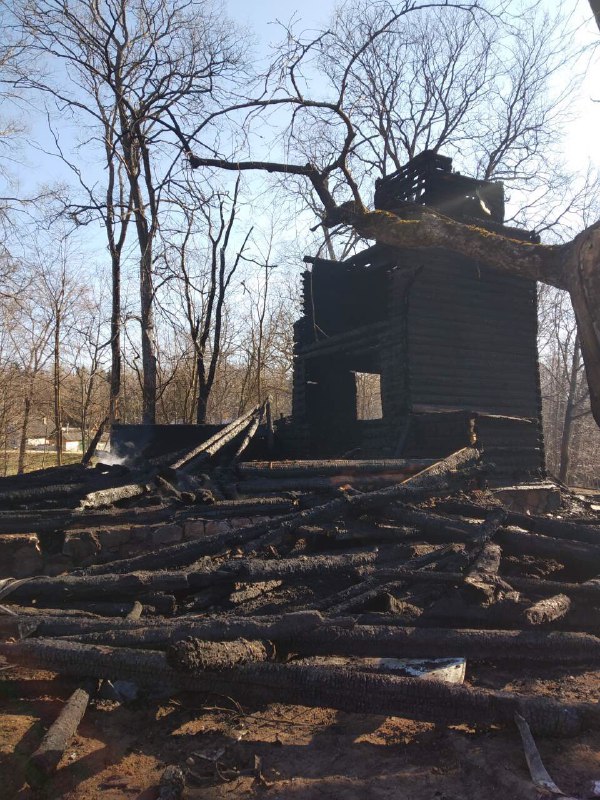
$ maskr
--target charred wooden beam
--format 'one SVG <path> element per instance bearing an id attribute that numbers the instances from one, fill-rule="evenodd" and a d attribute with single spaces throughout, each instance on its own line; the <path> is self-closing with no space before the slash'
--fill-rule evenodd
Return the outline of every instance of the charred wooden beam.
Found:
<path id="1" fill-rule="evenodd" d="M 228 547 L 253 545 L 260 539 L 262 545 L 267 545 L 307 524 L 319 523 L 333 519 L 345 513 L 358 514 L 369 512 L 382 507 L 393 501 L 419 498 L 423 492 L 444 491 L 455 478 L 475 469 L 478 461 L 478 452 L 472 448 L 463 448 L 400 484 L 376 491 L 350 497 L 342 496 L 316 507 L 304 510 L 278 521 L 278 525 L 274 527 L 270 522 L 253 525 L 214 537 L 167 547 L 156 553 L 89 568 L 87 574 L 100 574 L 104 571 L 122 571 L 137 569 L 169 568 L 189 564 L 202 555 L 214 554 Z"/>
<path id="2" fill-rule="evenodd" d="M 506 551 L 524 555 L 533 555 L 538 557 L 555 559 L 585 576 L 589 576 L 600 569 L 600 545 L 595 545 L 574 541 L 567 541 L 535 533 L 525 532 L 517 528 L 508 527 L 500 530 L 497 535 L 497 541 Z"/>
<path id="3" fill-rule="evenodd" d="M 554 622 L 563 618 L 567 615 L 571 608 L 571 599 L 562 593 L 548 598 L 545 598 L 535 603 L 525 610 L 524 617 L 529 625 L 540 625 Z"/>
<path id="4" fill-rule="evenodd" d="M 164 654 L 38 639 L 0 646 L 0 652 L 12 663 L 21 663 L 62 673 L 134 680 L 142 685 L 170 685 L 179 690 L 213 692 L 233 697 L 244 703 L 278 702 L 332 708 L 355 713 L 381 714 L 448 724 L 512 724 L 515 712 L 521 713 L 536 734 L 576 735 L 585 724 L 597 728 L 600 724 L 600 711 L 591 704 L 561 704 L 549 698 L 473 689 L 463 686 L 332 667 L 299 666 L 268 663 L 248 664 L 220 672 L 183 673 L 168 667 Z"/>
<path id="5" fill-rule="evenodd" d="M 257 413 L 250 424 L 232 459 L 232 464 L 236 463 L 247 448 L 257 432 L 262 420 L 262 410 L 261 413 Z"/>
<path id="6" fill-rule="evenodd" d="M 482 549 L 476 559 L 475 559 L 469 572 L 469 577 L 480 576 L 486 576 L 497 575 L 500 565 L 502 554 L 502 549 L 498 544 L 491 542 L 487 542 Z"/>
<path id="7" fill-rule="evenodd" d="M 581 583 L 563 582 L 532 578 L 525 578 L 518 576 L 510 576 L 510 586 L 517 590 L 535 595 L 550 596 L 563 593 L 572 598 L 584 600 L 600 602 L 600 585 L 589 582 Z M 460 585 L 465 577 L 462 573 L 422 572 L 411 569 L 409 561 L 407 566 L 391 569 L 377 569 L 378 578 L 391 580 L 403 578 L 407 580 L 417 580 L 438 583 L 447 583 Z M 499 589 L 506 589 L 506 583 L 500 578 L 489 576 L 489 580 L 496 582 Z M 368 567 L 360 570 L 361 574 L 365 577 L 370 576 L 374 571 Z"/>
<path id="8" fill-rule="evenodd" d="M 230 560 L 214 572 L 218 580 L 228 580 L 252 583 L 260 583 L 273 580 L 303 580 L 311 576 L 323 577 L 346 572 L 352 576 L 357 575 L 356 570 L 369 564 L 373 565 L 381 561 L 385 563 L 403 556 L 403 551 L 398 552 L 392 548 L 384 553 L 377 550 L 352 552 L 339 555 L 328 554 L 282 559 L 265 560 L 256 558 L 250 559 Z"/>
<path id="9" fill-rule="evenodd" d="M 92 509 L 105 507 L 109 507 L 118 501 L 140 497 L 149 492 L 149 485 L 145 482 L 136 482 L 120 486 L 112 487 L 88 493 L 82 498 L 79 505 L 80 509 Z"/>
<path id="10" fill-rule="evenodd" d="M 539 534 L 527 532 L 515 527 L 505 527 L 499 529 L 495 536 L 497 542 L 510 552 L 556 559 L 560 562 L 579 570 L 584 574 L 600 570 L 600 545 L 591 544 L 575 541 L 569 541 Z M 420 526 L 429 540 L 442 542 L 455 541 L 469 542 L 474 540 L 477 535 L 477 524 L 453 519 L 449 517 L 416 510 L 405 506 L 397 506 L 394 508 L 385 510 L 385 517 L 397 519 L 407 524 Z"/>
<path id="11" fill-rule="evenodd" d="M 225 642 L 204 641 L 192 637 L 188 637 L 173 644 L 167 649 L 167 661 L 175 670 L 191 671 L 218 670 L 228 669 L 242 664 L 266 661 L 272 658 L 274 654 L 274 648 L 270 643 L 266 642 L 241 639 Z"/>
<path id="12" fill-rule="evenodd" d="M 273 620 L 257 618 L 230 618 L 210 620 L 176 620 L 166 623 L 140 626 L 124 625 L 125 620 L 119 620 L 115 626 L 93 620 L 73 619 L 42 620 L 38 626 L 37 634 L 42 636 L 57 635 L 76 637 L 79 642 L 129 647 L 164 649 L 173 642 L 192 637 L 206 641 L 229 641 L 240 638 L 273 642 L 301 655 L 351 655 L 369 657 L 412 657 L 419 658 L 464 656 L 474 660 L 494 660 L 510 662 L 573 663 L 597 664 L 600 660 L 600 638 L 589 634 L 557 631 L 452 629 L 406 625 L 392 616 L 384 614 L 361 615 L 358 625 L 350 618 L 323 618 L 315 612 L 300 612 Z M 377 620 L 378 624 L 367 624 L 368 620 Z"/>
<path id="13" fill-rule="evenodd" d="M 594 521 L 581 522 L 577 521 L 561 520 L 546 516 L 524 514 L 513 511 L 508 511 L 507 521 L 509 525 L 517 526 L 525 530 L 575 542 L 579 541 L 600 546 L 600 529 Z M 454 500 L 440 502 L 438 508 L 462 515 L 474 517 L 483 517 L 492 510 L 495 506 L 471 503 L 463 500 L 459 501 Z"/>
<path id="14" fill-rule="evenodd" d="M 203 461 L 213 456 L 228 443 L 241 433 L 252 421 L 255 416 L 261 411 L 262 406 L 257 406 L 230 423 L 209 439 L 197 446 L 175 461 L 170 465 L 170 469 L 175 470 L 182 470 L 186 471 L 198 465 Z"/>
<path id="15" fill-rule="evenodd" d="M 140 572 L 86 576 L 66 575 L 53 578 L 33 578 L 15 588 L 11 593 L 11 599 L 30 602 L 39 598 L 60 599 L 99 599 L 105 597 L 136 597 L 147 591 L 184 592 L 196 587 L 200 588 L 204 582 L 208 585 L 218 582 L 215 569 L 203 571 L 198 569 L 193 572 L 174 571 Z"/>
<path id="16" fill-rule="evenodd" d="M 459 475 L 463 479 L 466 474 L 471 474 L 477 467 L 479 456 L 478 451 L 473 448 L 463 448 L 399 484 L 379 490 L 356 495 L 339 497 L 322 505 L 300 512 L 292 518 L 283 522 L 277 529 L 261 539 L 263 545 L 277 541 L 280 537 L 292 532 L 302 525 L 320 523 L 334 519 L 341 515 L 350 514 L 355 516 L 381 508 L 394 501 L 403 500 L 409 501 L 422 496 L 424 492 L 428 494 L 446 490 Z"/>
<path id="17" fill-rule="evenodd" d="M 474 530 L 474 524 L 462 521 L 449 516 L 413 508 L 401 503 L 396 503 L 382 509 L 379 516 L 383 519 L 397 521 L 407 525 L 417 527 L 426 536 L 439 541 L 449 542 L 456 541 L 464 541 L 465 537 L 470 538 Z"/>
<path id="18" fill-rule="evenodd" d="M 48 730 L 39 746 L 29 759 L 26 766 L 26 773 L 27 781 L 31 787 L 38 788 L 43 786 L 55 771 L 78 727 L 86 711 L 91 698 L 96 689 L 97 681 L 89 678 L 81 684 L 71 695 L 57 718 Z"/>
<path id="19" fill-rule="evenodd" d="M 130 599 L 119 601 L 83 600 L 44 598 L 38 598 L 35 607 L 26 609 L 30 613 L 39 615 L 41 609 L 45 609 L 52 616 L 62 612 L 71 615 L 77 611 L 91 615 L 111 617 L 124 617 L 132 610 L 132 603 Z M 155 592 L 146 592 L 138 597 L 139 602 L 143 605 L 146 613 L 157 614 L 168 616 L 175 612 L 177 605 L 174 595 Z"/>
<path id="20" fill-rule="evenodd" d="M 376 475 L 361 474 L 355 475 L 333 475 L 329 477 L 298 477 L 290 478 L 284 477 L 271 479 L 267 478 L 253 478 L 237 483 L 238 491 L 253 494 L 273 492 L 296 491 L 336 492 L 341 487 L 351 483 L 353 488 L 363 491 L 369 491 L 401 483 L 409 476 L 409 472 L 396 472 Z"/>
<path id="21" fill-rule="evenodd" d="M 323 624 L 323 618 L 318 611 L 308 610 L 272 616 L 256 617 L 224 617 L 212 619 L 196 618 L 180 618 L 161 620 L 146 618 L 136 621 L 119 618 L 90 618 L 74 615 L 70 617 L 66 615 L 55 616 L 45 613 L 37 615 L 0 616 L 0 633 L 6 637 L 13 637 L 19 625 L 28 625 L 31 632 L 37 631 L 37 635 L 46 637 L 61 636 L 80 636 L 98 633 L 110 636 L 121 632 L 134 634 L 141 633 L 137 640 L 143 641 L 144 637 L 154 643 L 192 635 L 207 640 L 230 640 L 240 638 L 255 640 L 274 640 L 282 638 L 292 638 L 300 632 Z"/>
<path id="22" fill-rule="evenodd" d="M 142 508 L 95 510 L 76 509 L 72 511 L 62 508 L 50 511 L 0 511 L 0 533 L 9 534 L 39 532 L 49 532 L 109 526 L 114 527 L 125 525 L 150 525 L 168 521 L 176 524 L 199 516 L 198 508 L 179 508 L 171 505 Z M 297 507 L 296 501 L 287 497 L 257 497 L 238 500 L 229 500 L 219 501 L 202 509 L 202 519 L 224 519 L 234 517 L 262 516 L 284 514 L 291 512 Z"/>
<path id="23" fill-rule="evenodd" d="M 387 579 L 382 579 L 376 574 L 368 578 L 359 585 L 350 587 L 320 602 L 318 607 L 327 610 L 328 615 L 338 615 L 347 613 L 355 609 L 360 609 L 383 593 L 392 592 L 400 588 L 405 581 L 397 578 L 391 580 Z M 455 555 L 455 545 L 446 545 L 430 553 L 411 559 L 410 564 L 416 575 L 420 574 L 421 569 L 433 564 L 441 568 L 447 564 L 446 557 Z"/>
<path id="24" fill-rule="evenodd" d="M 24 505 L 39 504 L 46 501 L 61 500 L 63 501 L 72 499 L 74 504 L 78 502 L 80 497 L 85 491 L 86 484 L 82 481 L 59 484 L 51 484 L 44 486 L 33 486 L 28 488 L 24 487 L 0 492 L 0 507 L 2 510 L 15 508 Z"/>
<path id="25" fill-rule="evenodd" d="M 241 463 L 237 465 L 238 472 L 245 478 L 265 478 L 269 479 L 282 478 L 299 478 L 329 476 L 354 476 L 364 474 L 372 475 L 384 473 L 399 474 L 414 474 L 436 463 L 435 459 L 390 459 L 368 460 L 346 460 L 335 459 L 329 460 L 254 462 Z"/>

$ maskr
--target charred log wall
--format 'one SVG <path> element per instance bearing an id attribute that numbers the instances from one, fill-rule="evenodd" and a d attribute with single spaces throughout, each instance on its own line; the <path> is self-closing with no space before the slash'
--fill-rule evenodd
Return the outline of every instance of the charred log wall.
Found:
<path id="1" fill-rule="evenodd" d="M 440 457 L 473 441 L 478 428 L 478 443 L 489 451 L 489 461 L 497 464 L 510 479 L 539 475 L 544 467 L 537 347 L 537 301 L 535 283 L 499 273 L 477 264 L 459 262 L 444 252 L 391 251 L 375 247 L 349 260 L 345 271 L 318 260 L 313 265 L 319 281 L 305 281 L 305 316 L 296 326 L 293 423 L 286 431 L 289 453 L 327 457 L 355 451 L 363 457 L 417 456 Z M 377 372 L 381 377 L 382 420 L 357 420 L 354 371 Z M 360 285 L 363 319 L 355 302 L 349 315 L 340 309 L 349 288 L 359 286 L 355 279 L 342 286 L 343 278 L 359 270 L 373 282 L 373 293 Z M 324 290 L 323 297 L 316 298 L 316 286 Z M 318 319 L 332 331 L 327 336 Z M 332 332 L 353 322 L 357 326 Z M 373 322 L 374 309 L 379 309 L 379 318 Z"/>
<path id="2" fill-rule="evenodd" d="M 411 406 L 415 410 L 467 408 L 485 413 L 531 417 L 540 416 L 540 400 L 537 382 L 537 303 L 535 282 L 507 275 L 439 251 L 431 251 L 423 254 L 407 253 L 404 257 L 420 269 L 411 288 L 408 309 L 408 340 Z"/>
<path id="3" fill-rule="evenodd" d="M 537 350 L 537 298 L 535 282 L 502 273 L 442 250 L 400 250 L 377 244 L 341 262 L 305 258 L 314 267 L 304 275 L 303 294 L 304 317 L 295 326 L 295 363 L 292 425 L 288 428 L 300 455 L 338 456 L 344 452 L 358 450 L 362 457 L 441 456 L 472 442 L 474 416 L 494 415 L 503 421 L 480 424 L 481 441 L 501 468 L 526 476 L 542 471 L 541 402 Z M 451 159 L 426 150 L 392 175 L 376 183 L 375 206 L 391 210 L 409 202 L 431 205 L 454 217 L 524 240 L 533 240 L 530 232 L 504 226 L 503 184 L 472 179 L 453 172 Z M 350 376 L 353 370 L 380 374 L 382 419 L 365 424 L 357 419 L 355 390 Z M 522 418 L 511 424 L 507 417 Z"/>

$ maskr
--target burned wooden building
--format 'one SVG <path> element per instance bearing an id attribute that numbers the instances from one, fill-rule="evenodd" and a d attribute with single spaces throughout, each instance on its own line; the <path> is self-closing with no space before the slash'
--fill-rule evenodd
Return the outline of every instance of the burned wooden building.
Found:
<path id="1" fill-rule="evenodd" d="M 350 454 L 366 458 L 443 455 L 477 438 L 497 464 L 508 468 L 514 477 L 539 475 L 544 468 L 537 347 L 537 302 L 535 282 L 499 271 L 443 249 L 417 250 L 397 249 L 379 243 L 341 262 L 307 257 L 311 267 L 303 276 L 303 317 L 296 323 L 292 426 L 289 432 L 295 454 L 332 458 Z M 452 159 L 426 151 L 396 173 L 376 182 L 375 207 L 391 211 L 406 202 L 428 205 L 451 217 L 523 240 L 533 240 L 529 232 L 505 226 L 503 184 L 473 179 L 452 171 Z M 361 413 L 360 388 L 367 378 L 376 400 L 368 413 Z"/>

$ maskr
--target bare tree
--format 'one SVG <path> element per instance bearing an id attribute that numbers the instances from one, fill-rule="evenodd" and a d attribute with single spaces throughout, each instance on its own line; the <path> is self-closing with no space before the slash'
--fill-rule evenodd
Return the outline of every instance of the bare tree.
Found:
<path id="1" fill-rule="evenodd" d="M 186 197 L 181 203 L 179 219 L 183 220 L 183 236 L 172 237 L 166 252 L 166 260 L 182 297 L 187 328 L 195 359 L 194 371 L 197 384 L 196 405 L 196 423 L 206 423 L 210 395 L 214 384 L 221 353 L 225 307 L 232 281 L 242 261 L 252 233 L 252 226 L 244 232 L 237 243 L 237 221 L 239 210 L 241 181 L 239 175 L 230 196 L 224 191 L 206 199 L 198 187 L 190 183 Z M 198 248 L 197 237 L 200 231 L 208 240 L 207 248 Z"/>
<path id="2" fill-rule="evenodd" d="M 40 303 L 46 308 L 51 321 L 52 343 L 52 365 L 53 407 L 55 434 L 56 464 L 62 465 L 63 439 L 63 421 L 62 390 L 64 362 L 62 347 L 73 323 L 74 300 L 80 290 L 73 279 L 72 272 L 76 255 L 66 234 L 56 230 L 48 238 L 42 239 L 36 243 L 34 260 L 36 292 Z"/>
<path id="3" fill-rule="evenodd" d="M 193 168 L 209 167 L 233 170 L 260 170 L 302 176 L 309 181 L 325 212 L 324 222 L 329 227 L 349 225 L 358 235 L 397 247 L 414 248 L 441 247 L 480 261 L 498 269 L 546 283 L 569 292 L 577 323 L 578 334 L 590 392 L 591 407 L 596 422 L 600 424 L 600 232 L 600 222 L 591 225 L 566 244 L 548 245 L 524 243 L 453 220 L 434 210 L 409 204 L 393 213 L 369 209 L 361 194 L 359 183 L 351 168 L 357 134 L 346 100 L 350 72 L 367 49 L 384 37 L 397 21 L 433 4 L 404 2 L 397 9 L 388 5 L 386 17 L 377 28 L 367 32 L 363 42 L 349 52 L 340 72 L 337 91 L 331 99 L 312 99 L 301 69 L 317 51 L 325 50 L 332 36 L 327 31 L 308 44 L 292 39 L 291 50 L 278 62 L 279 74 L 283 78 L 270 96 L 252 99 L 230 106 L 229 113 L 236 117 L 244 108 L 253 114 L 274 109 L 290 108 L 292 133 L 304 123 L 304 135 L 318 134 L 325 124 L 335 145 L 328 160 L 317 163 L 278 161 L 268 157 L 263 159 L 241 159 L 238 155 L 218 158 L 190 153 L 190 144 L 185 135 L 181 137 Z M 443 3 L 439 13 L 445 13 L 449 7 L 460 8 L 470 15 L 480 12 L 478 4 Z M 332 193 L 333 178 L 338 182 L 343 178 L 346 200 Z M 321 121 L 321 127 L 314 125 L 315 114 Z"/>
<path id="4" fill-rule="evenodd" d="M 106 330 L 107 324 L 101 287 L 95 291 L 90 287 L 78 287 L 77 296 L 73 298 L 74 307 L 72 314 L 73 318 L 64 348 L 65 356 L 64 361 L 68 361 L 71 373 L 64 382 L 64 405 L 70 418 L 77 420 L 81 435 L 81 449 L 85 454 L 90 438 L 91 429 L 96 429 L 105 417 L 113 402 L 111 374 L 107 383 L 106 356 L 109 343 Z"/>
<path id="5" fill-rule="evenodd" d="M 140 315 L 144 422 L 154 423 L 156 410 L 156 336 L 154 314 L 154 247 L 160 224 L 161 207 L 173 166 L 173 155 L 169 156 L 170 139 L 165 124 L 174 113 L 194 120 L 216 96 L 218 78 L 226 76 L 239 60 L 239 48 L 233 30 L 206 1 L 199 6 L 190 0 L 84 0 L 74 5 L 64 0 L 26 0 L 19 7 L 22 29 L 27 33 L 29 50 L 42 54 L 60 68 L 61 81 L 25 80 L 30 87 L 51 94 L 59 110 L 87 120 L 93 137 L 102 143 L 108 174 L 106 189 L 99 193 L 88 178 L 88 205 L 74 211 L 77 221 L 85 221 L 85 212 L 100 216 L 105 223 L 113 269 L 113 319 L 111 335 L 113 350 L 112 411 L 118 394 L 120 320 L 119 289 L 122 252 L 130 216 L 134 221 L 139 259 Z"/>
<path id="6" fill-rule="evenodd" d="M 29 292 L 20 292 L 18 299 L 10 296 L 2 301 L 2 323 L 10 342 L 10 360 L 16 368 L 9 371 L 4 375 L 6 382 L 10 382 L 12 389 L 17 389 L 17 395 L 22 406 L 20 417 L 17 471 L 20 475 L 26 469 L 26 450 L 32 411 L 36 394 L 39 395 L 44 369 L 51 356 L 51 343 L 53 327 L 52 311 L 36 297 L 36 292 L 32 291 L 33 283 L 29 280 L 28 285 Z M 6 384 L 3 388 L 3 394 L 10 390 Z"/>
<path id="7" fill-rule="evenodd" d="M 298 286 L 291 287 L 282 276 L 282 266 L 279 256 L 283 256 L 277 234 L 281 229 L 281 214 L 274 212 L 261 238 L 255 241 L 252 254 L 244 257 L 250 269 L 243 282 L 244 302 L 242 309 L 242 335 L 239 345 L 242 369 L 238 413 L 271 397 L 272 411 L 276 414 L 289 410 L 292 366 L 293 362 L 293 322 L 297 304 L 291 299 Z"/>
<path id="8" fill-rule="evenodd" d="M 549 79 L 573 59 L 573 51 L 564 47 L 565 19 L 561 13 L 551 15 L 538 8 L 522 9 L 508 24 L 491 15 L 469 14 L 463 8 L 451 7 L 438 14 L 428 7 L 398 17 L 390 26 L 390 7 L 358 0 L 343 7 L 334 18 L 332 31 L 318 57 L 333 85 L 346 84 L 344 103 L 356 134 L 352 147 L 351 162 L 356 175 L 363 164 L 370 181 L 400 167 L 422 150 L 444 151 L 450 155 L 460 155 L 463 163 L 480 177 L 531 183 L 546 164 L 550 147 L 561 135 L 556 125 L 564 116 L 566 90 L 551 89 Z"/>

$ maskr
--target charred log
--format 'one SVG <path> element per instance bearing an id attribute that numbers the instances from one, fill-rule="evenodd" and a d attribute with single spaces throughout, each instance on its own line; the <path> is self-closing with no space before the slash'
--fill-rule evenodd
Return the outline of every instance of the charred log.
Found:
<path id="1" fill-rule="evenodd" d="M 521 696 L 503 692 L 483 691 L 462 686 L 331 667 L 323 668 L 265 663 L 243 665 L 232 670 L 187 675 L 168 667 L 164 654 L 43 640 L 0 645 L 0 652 L 12 662 L 73 674 L 134 680 L 143 685 L 156 685 L 157 680 L 180 690 L 222 693 L 246 703 L 277 702 L 328 707 L 358 713 L 378 714 L 451 724 L 512 724 L 516 711 L 526 718 L 535 733 L 555 735 L 576 735 L 584 723 L 599 727 L 600 713 L 596 708 L 582 704 L 562 704 L 545 697 Z"/>
<path id="2" fill-rule="evenodd" d="M 48 730 L 40 745 L 30 758 L 26 767 L 26 774 L 29 785 L 36 788 L 42 787 L 55 771 L 79 725 L 86 711 L 91 698 L 96 689 L 97 680 L 88 679 L 78 688 L 71 695 L 57 718 Z"/>
<path id="3" fill-rule="evenodd" d="M 227 642 L 218 642 L 198 640 L 192 637 L 188 637 L 169 646 L 167 650 L 167 662 L 176 670 L 190 672 L 213 670 L 219 671 L 243 664 L 266 661 L 272 658 L 274 654 L 274 648 L 270 643 L 243 639 L 238 639 Z"/>
<path id="4" fill-rule="evenodd" d="M 567 615 L 571 608 L 571 599 L 562 593 L 539 601 L 535 603 L 525 610 L 524 617 L 529 625 L 540 625 L 554 622 L 563 618 Z"/>

